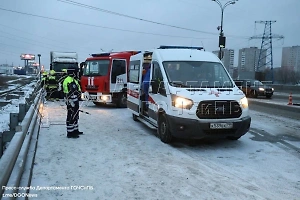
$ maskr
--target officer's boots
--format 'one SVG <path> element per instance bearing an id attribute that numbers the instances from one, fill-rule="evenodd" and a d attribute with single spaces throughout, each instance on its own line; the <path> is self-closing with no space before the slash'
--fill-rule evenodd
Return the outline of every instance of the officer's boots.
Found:
<path id="1" fill-rule="evenodd" d="M 67 138 L 79 138 L 78 134 L 74 131 L 72 132 L 68 132 L 67 134 Z"/>
<path id="2" fill-rule="evenodd" d="M 78 135 L 82 135 L 84 133 L 81 131 L 77 130 L 73 131 Z"/>

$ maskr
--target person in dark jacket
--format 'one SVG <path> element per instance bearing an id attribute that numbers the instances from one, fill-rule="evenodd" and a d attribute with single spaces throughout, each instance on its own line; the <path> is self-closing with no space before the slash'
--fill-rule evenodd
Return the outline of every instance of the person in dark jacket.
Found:
<path id="1" fill-rule="evenodd" d="M 65 97 L 67 108 L 67 117 L 66 121 L 67 133 L 67 137 L 70 138 L 79 138 L 79 134 L 83 134 L 84 133 L 78 130 L 79 109 L 79 100 L 81 93 L 81 89 L 77 79 L 76 80 L 76 75 L 78 72 L 78 67 L 74 66 L 72 66 L 68 68 L 67 72 L 68 76 L 64 79 L 63 84 L 63 91 L 65 95 Z"/>
<path id="2" fill-rule="evenodd" d="M 148 115 L 148 108 L 149 104 L 148 102 L 149 94 L 150 78 L 150 70 L 151 64 L 149 64 L 144 68 L 143 72 L 142 81 L 142 94 L 143 106 L 143 110 L 145 115 Z"/>

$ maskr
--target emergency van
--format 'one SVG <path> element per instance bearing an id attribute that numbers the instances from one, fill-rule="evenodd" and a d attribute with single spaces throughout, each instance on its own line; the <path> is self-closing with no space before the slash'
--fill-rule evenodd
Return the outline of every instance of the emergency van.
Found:
<path id="1" fill-rule="evenodd" d="M 114 52 L 94 54 L 91 55 L 92 57 L 87 58 L 84 65 L 83 72 L 81 76 L 81 87 L 82 91 L 81 100 L 87 100 L 92 101 L 95 105 L 103 104 L 112 103 L 119 107 L 127 107 L 127 85 L 129 64 L 131 56 L 139 52 L 137 51 L 125 51 L 123 52 Z"/>
<path id="2" fill-rule="evenodd" d="M 210 52 L 206 52 L 202 47 L 162 46 L 154 50 L 142 52 L 131 57 L 130 61 L 129 78 L 127 94 L 127 107 L 132 113 L 133 120 L 142 122 L 151 128 L 156 129 L 162 142 L 166 143 L 170 143 L 174 137 L 179 138 L 199 139 L 206 138 L 225 138 L 237 140 L 249 130 L 251 121 L 251 117 L 249 116 L 248 101 L 244 94 L 235 84 L 224 66 L 217 56 Z"/>

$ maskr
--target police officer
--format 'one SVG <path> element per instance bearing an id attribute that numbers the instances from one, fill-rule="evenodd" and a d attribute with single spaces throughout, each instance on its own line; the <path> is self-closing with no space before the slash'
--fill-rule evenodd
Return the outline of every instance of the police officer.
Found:
<path id="1" fill-rule="evenodd" d="M 42 74 L 41 85 L 42 89 L 44 87 L 46 87 L 46 83 L 48 75 L 48 74 L 45 70 Z"/>
<path id="2" fill-rule="evenodd" d="M 57 73 L 53 70 L 50 70 L 50 71 L 47 81 L 47 90 L 48 88 L 47 94 L 48 98 L 52 100 L 58 99 L 58 85 L 55 73 Z"/>
<path id="3" fill-rule="evenodd" d="M 62 72 L 58 80 L 58 98 L 60 99 L 64 99 L 65 96 L 63 90 L 62 86 L 63 84 L 64 79 L 68 76 L 67 71 L 67 69 L 62 69 Z"/>
<path id="4" fill-rule="evenodd" d="M 66 121 L 67 131 L 67 137 L 70 138 L 79 138 L 79 134 L 84 134 L 78 130 L 79 109 L 79 98 L 81 94 L 81 91 L 80 86 L 78 82 L 75 77 L 78 72 L 78 67 L 76 66 L 70 66 L 67 71 L 68 76 L 64 79 L 63 84 L 63 91 L 65 95 L 65 97 L 67 108 L 67 117 Z"/>

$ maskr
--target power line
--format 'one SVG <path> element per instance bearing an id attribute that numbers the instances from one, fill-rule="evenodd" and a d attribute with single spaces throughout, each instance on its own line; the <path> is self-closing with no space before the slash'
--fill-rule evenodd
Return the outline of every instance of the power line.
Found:
<path id="1" fill-rule="evenodd" d="M 41 43 L 34 40 L 19 36 L 16 37 L 23 38 L 26 40 L 19 39 L 15 37 L 3 36 L 5 35 L 0 35 L 0 37 L 11 39 L 17 41 L 18 41 L 29 44 L 45 48 L 49 49 L 48 48 L 51 46 L 45 46 L 40 44 Z M 27 40 L 35 41 L 33 42 L 31 42 Z M 6 32 L 0 31 L 1 32 L 5 33 Z M 13 34 L 11 34 L 11 36 L 15 35 Z M 39 44 L 37 44 L 38 42 Z"/>
<path id="2" fill-rule="evenodd" d="M 67 20 L 50 17 L 43 16 L 34 14 L 17 11 L 12 10 L 3 8 L 0 7 L 0 10 L 7 11 L 7 12 L 11 12 L 20 14 L 25 15 L 42 18 L 52 20 L 58 21 L 75 24 L 80 25 L 88 26 L 93 27 L 108 29 L 122 31 L 127 32 L 138 33 L 142 34 L 155 35 L 167 37 L 183 38 L 194 39 L 214 39 L 212 38 L 199 38 L 195 37 L 179 36 L 162 34 L 145 32 L 140 31 L 136 31 L 124 29 L 115 28 L 103 26 L 90 24 L 78 22 Z"/>
<path id="3" fill-rule="evenodd" d="M 14 47 L 20 49 L 20 47 L 18 46 L 12 45 L 10 44 L 0 43 L 0 45 L 2 45 Z M 26 51 L 29 49 L 23 48 L 21 48 L 25 50 L 26 49 Z M 40 52 L 43 53 L 47 53 L 45 52 Z M 31 51 L 30 49 L 29 51 Z"/>
<path id="4" fill-rule="evenodd" d="M 202 33 L 206 34 L 210 34 L 215 35 L 215 33 L 203 31 L 192 29 L 181 27 L 173 25 L 166 24 L 149 20 L 144 19 L 136 17 L 123 14 L 115 12 L 100 8 L 95 7 L 90 5 L 84 4 L 77 2 L 69 0 L 59 0 L 57 1 L 61 1 L 61 2 L 77 6 L 86 8 L 103 12 L 110 14 L 111 14 L 137 20 L 151 23 L 159 25 L 166 26 L 179 29 L 185 30 Z"/>
<path id="5" fill-rule="evenodd" d="M 20 41 L 26 43 L 45 48 L 60 48 L 67 49 L 66 46 L 56 45 L 54 45 L 46 43 L 39 42 L 39 41 L 24 37 L 16 35 L 17 34 L 13 34 L 6 32 L 0 30 L 0 34 L 1 32 L 4 33 L 9 34 L 11 36 L 16 36 L 16 37 L 25 39 L 27 41 L 21 40 L 19 40 L 14 37 L 13 38 L 6 36 L 0 35 L 0 37 L 3 37 L 8 38 L 14 40 Z M 37 42 L 35 43 L 29 42 L 28 40 L 30 40 L 34 42 Z M 87 48 L 86 48 L 84 52 L 88 53 L 87 52 Z M 44 38 L 46 37 L 41 37 Z M 54 41 L 56 40 L 51 40 Z M 43 44 L 45 45 L 40 45 Z M 48 46 L 43 46 L 46 45 Z M 8 27 L 7 25 L 6 27 Z M 16 30 L 18 30 L 17 28 Z M 67 44 L 66 42 L 65 44 Z"/>
<path id="6" fill-rule="evenodd" d="M 2 24 L 0 24 L 0 26 L 2 26 L 12 29 L 19 31 L 21 31 L 23 35 L 23 33 L 25 33 L 39 37 L 45 39 L 56 42 L 61 44 L 62 43 L 69 45 L 67 44 L 69 43 L 65 43 L 62 41 L 55 40 L 45 37 L 41 36 L 37 34 L 35 34 L 31 32 L 27 32 L 23 30 L 12 27 Z M 20 37 L 19 35 L 18 37 Z"/>
<path id="7" fill-rule="evenodd" d="M 73 5 L 81 7 L 86 8 L 93 10 L 98 10 L 96 11 L 104 12 L 110 14 L 115 15 L 132 19 L 145 22 L 151 23 L 164 26 L 180 29 L 185 30 L 201 33 L 213 35 L 217 35 L 216 33 L 204 31 L 192 29 L 182 27 L 168 24 L 163 23 L 149 20 L 140 18 L 138 17 L 131 16 L 124 14 L 108 10 L 100 8 L 95 7 L 90 5 L 84 4 L 70 0 L 57 0 L 64 3 Z M 242 36 L 231 36 L 234 37 L 240 37 Z M 246 39 L 246 37 L 244 37 L 242 38 Z"/>

